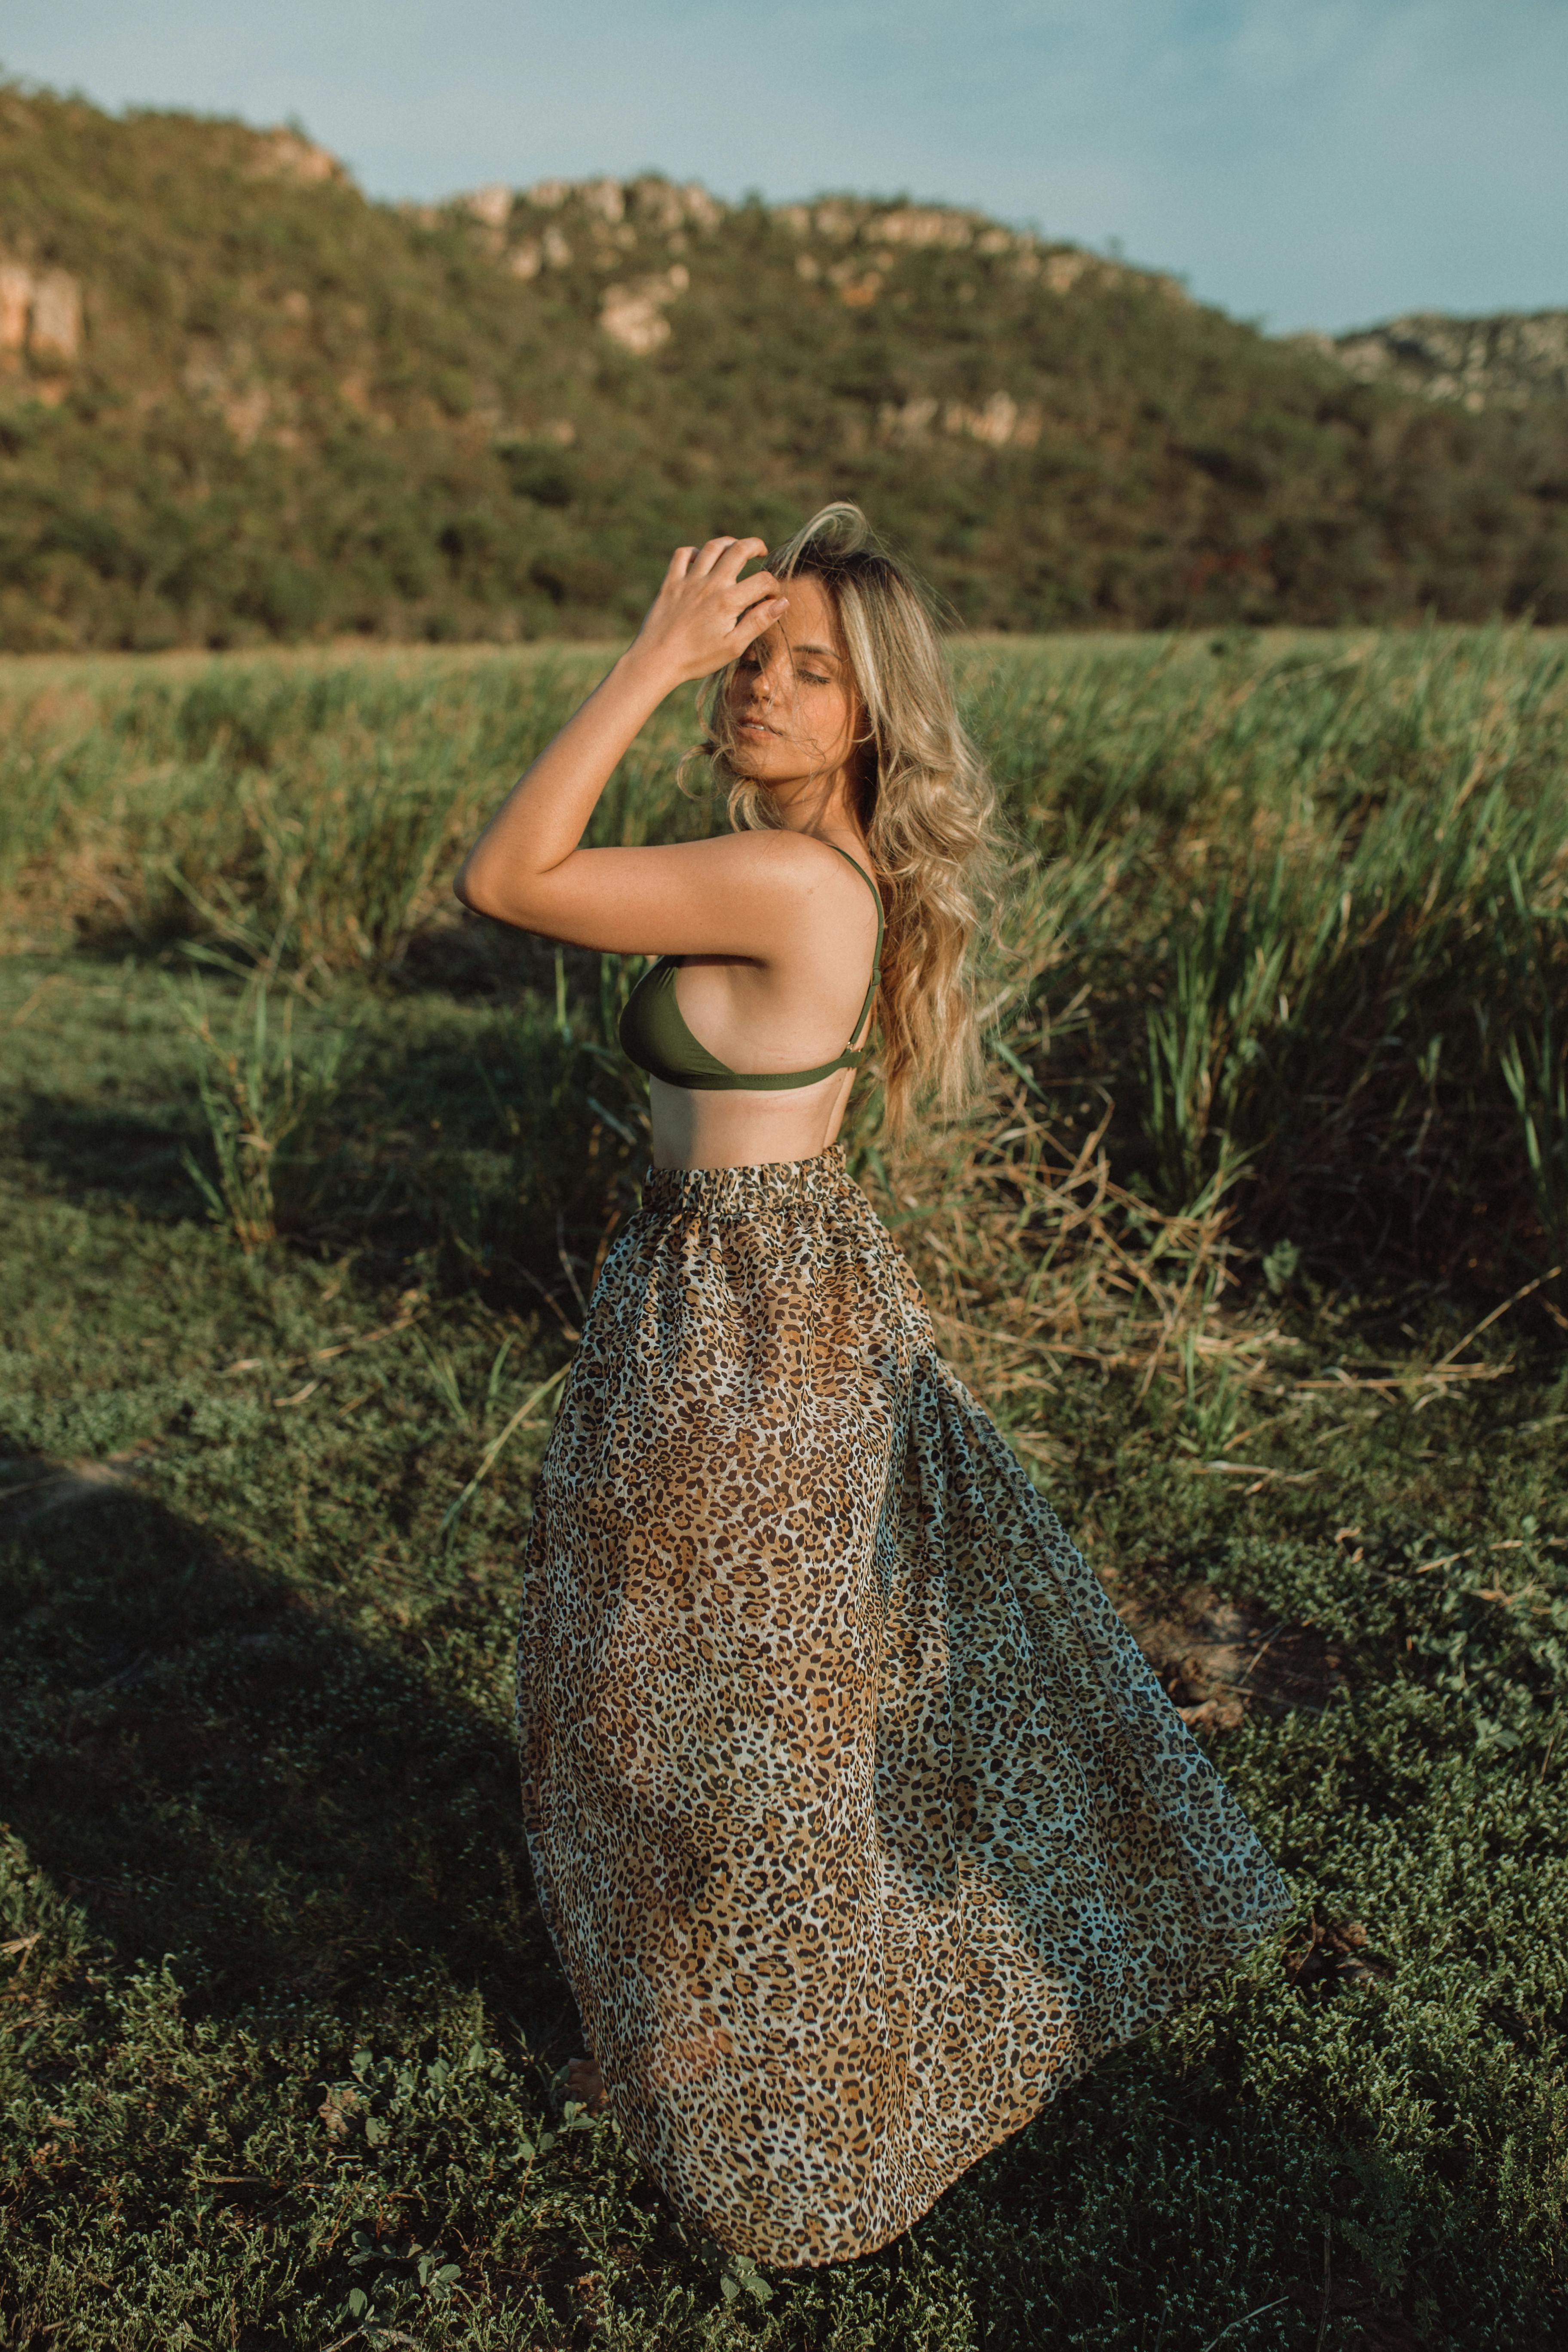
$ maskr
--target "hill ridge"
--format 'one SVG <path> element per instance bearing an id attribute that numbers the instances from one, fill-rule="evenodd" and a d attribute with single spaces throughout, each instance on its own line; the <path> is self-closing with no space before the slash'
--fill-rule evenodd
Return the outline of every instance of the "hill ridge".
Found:
<path id="1" fill-rule="evenodd" d="M 1331 339 L 1328 348 L 1360 380 L 1393 384 L 1439 400 L 1457 400 L 1475 414 L 1492 404 L 1521 407 L 1537 400 L 1568 397 L 1568 309 L 1550 308 L 1528 312 L 1506 311 L 1469 316 L 1434 311 L 1413 312 Z"/>
<path id="2" fill-rule="evenodd" d="M 771 537 L 827 496 L 858 497 L 972 626 L 1167 626 L 1568 613 L 1568 403 L 1455 404 L 1310 340 L 1276 341 L 1192 299 L 1178 279 L 957 206 L 837 193 L 795 205 L 735 204 L 654 173 L 476 187 L 433 205 L 377 204 L 306 133 L 164 111 L 110 117 L 82 100 L 0 87 L 0 643 L 23 646 L 217 642 L 338 633 L 508 636 L 620 629 L 637 613 L 672 542 L 749 523 Z"/>

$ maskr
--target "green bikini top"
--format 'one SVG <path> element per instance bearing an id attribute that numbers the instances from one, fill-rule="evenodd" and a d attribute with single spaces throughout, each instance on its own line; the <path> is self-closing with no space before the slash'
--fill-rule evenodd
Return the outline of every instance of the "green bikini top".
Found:
<path id="1" fill-rule="evenodd" d="M 878 911 L 876 950 L 869 984 L 848 1047 L 833 1060 L 805 1071 L 739 1074 L 719 1061 L 691 1034 L 680 1012 L 676 992 L 679 959 L 661 955 L 639 980 L 629 997 L 619 1022 L 620 1043 L 633 1063 L 667 1084 L 691 1090 L 785 1090 L 806 1087 L 845 1068 L 858 1068 L 868 1048 L 853 1044 L 866 1024 L 879 980 L 884 919 L 881 896 L 870 876 L 849 854 L 827 843 L 859 873 L 876 899 Z"/>

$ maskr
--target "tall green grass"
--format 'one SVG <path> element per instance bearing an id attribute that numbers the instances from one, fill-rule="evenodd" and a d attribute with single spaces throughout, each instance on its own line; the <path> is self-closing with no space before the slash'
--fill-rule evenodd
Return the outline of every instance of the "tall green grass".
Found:
<path id="1" fill-rule="evenodd" d="M 1065 1133 L 1108 1097 L 1116 1169 L 1168 1212 L 1184 1208 L 1217 1173 L 1245 1171 L 1239 1211 L 1264 1244 L 1286 1238 L 1330 1265 L 1377 1233 L 1414 1267 L 1496 1282 L 1556 1262 L 1564 1234 L 1563 901 L 1568 822 L 1568 654 L 1557 642 L 1500 630 L 1304 642 L 1243 638 L 1050 654 L 961 653 L 964 693 L 1017 839 L 1011 962 L 998 966 L 997 1043 L 1050 1097 Z M 158 948 L 184 938 L 260 959 L 283 937 L 297 974 L 382 976 L 455 922 L 448 877 L 464 844 L 594 676 L 579 660 L 433 656 L 421 663 L 314 667 L 239 662 L 166 680 L 105 669 L 32 692 L 11 672 L 0 766 L 0 898 L 14 935 Z M 589 837 L 626 842 L 690 835 L 721 820 L 676 782 L 691 714 L 678 698 L 621 767 Z M 573 960 L 574 988 L 605 1036 L 624 975 Z"/>
<path id="2" fill-rule="evenodd" d="M 146 946 L 178 937 L 219 938 L 259 954 L 283 933 L 297 964 L 324 971 L 380 971 L 397 961 L 417 925 L 449 905 L 450 876 L 458 849 L 592 684 L 595 673 L 569 657 L 331 668 L 243 664 L 181 682 L 120 681 L 105 665 L 85 688 L 17 695 L 0 768 L 0 887 L 37 915 Z M 670 766 L 684 712 L 669 710 L 621 769 L 596 819 L 596 837 L 637 839 L 647 825 L 692 829 L 700 822 L 691 803 L 670 789 Z"/>

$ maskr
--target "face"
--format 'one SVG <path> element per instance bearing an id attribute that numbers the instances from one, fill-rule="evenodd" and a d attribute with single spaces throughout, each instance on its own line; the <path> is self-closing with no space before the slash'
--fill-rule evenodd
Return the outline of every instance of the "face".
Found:
<path id="1" fill-rule="evenodd" d="M 732 765 L 742 773 L 763 784 L 781 784 L 809 776 L 831 775 L 846 766 L 853 754 L 858 705 L 848 661 L 843 651 L 832 600 L 819 581 L 808 574 L 784 583 L 790 604 L 783 621 L 752 644 L 736 666 L 727 689 L 727 707 L 733 736 Z"/>

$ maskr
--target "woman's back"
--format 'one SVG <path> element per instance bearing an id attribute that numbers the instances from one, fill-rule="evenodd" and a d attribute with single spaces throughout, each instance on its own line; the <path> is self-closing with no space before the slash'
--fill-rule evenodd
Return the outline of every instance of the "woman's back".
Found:
<path id="1" fill-rule="evenodd" d="M 808 1156 L 834 1141 L 856 1074 L 865 1056 L 879 971 L 884 920 L 881 896 L 861 860 L 836 843 L 822 844 L 858 874 L 869 895 L 869 906 L 853 907 L 825 862 L 821 896 L 826 902 L 816 922 L 804 924 L 798 954 L 766 967 L 731 958 L 661 956 L 640 979 L 621 1017 L 620 1042 L 630 1058 L 649 1075 L 653 1161 L 658 1167 L 740 1165 Z M 847 1046 L 825 1054 L 821 1049 L 845 1034 L 846 972 L 862 960 L 861 932 L 868 913 L 875 915 L 867 982 L 859 997 Z"/>

